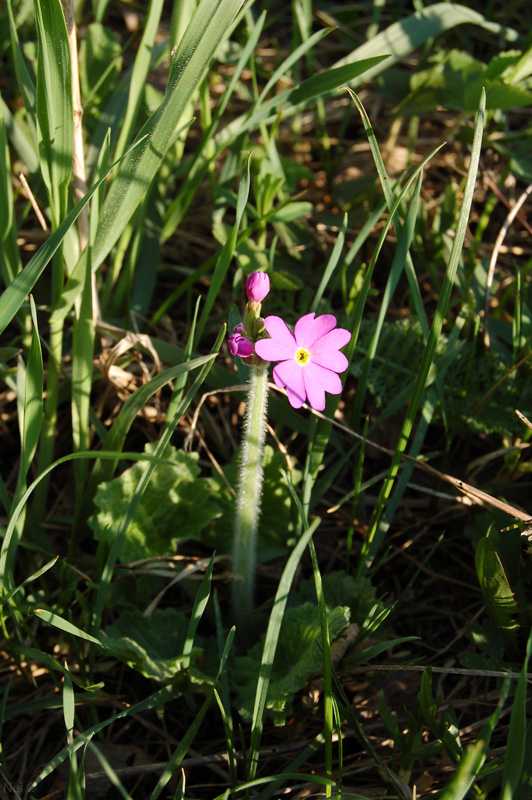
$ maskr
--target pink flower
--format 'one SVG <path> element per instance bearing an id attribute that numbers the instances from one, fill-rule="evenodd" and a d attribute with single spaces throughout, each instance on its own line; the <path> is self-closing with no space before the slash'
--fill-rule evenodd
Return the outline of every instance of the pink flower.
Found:
<path id="1" fill-rule="evenodd" d="M 314 409 L 321 411 L 325 408 L 325 393 L 338 394 L 342 391 L 342 384 L 338 374 L 346 370 L 349 360 L 338 350 L 350 341 L 352 335 L 346 329 L 336 328 L 336 318 L 332 315 L 322 315 L 315 319 L 315 313 L 309 313 L 297 321 L 293 334 L 281 317 L 273 316 L 266 317 L 264 321 L 265 327 L 271 338 L 258 340 L 255 345 L 255 351 L 262 360 L 280 362 L 273 368 L 273 377 L 276 385 L 280 388 L 286 388 L 289 401 L 293 408 L 300 408 L 306 399 Z"/>
<path id="2" fill-rule="evenodd" d="M 243 358 L 249 357 L 253 352 L 253 346 L 250 340 L 241 334 L 245 333 L 245 329 L 242 323 L 239 323 L 235 328 L 233 333 L 228 338 L 228 344 L 230 351 L 233 356 L 239 356 Z"/>
<path id="3" fill-rule="evenodd" d="M 264 272 L 258 271 L 249 275 L 246 281 L 246 291 L 248 300 L 258 303 L 261 303 L 268 294 L 270 290 L 270 281 L 268 275 Z"/>

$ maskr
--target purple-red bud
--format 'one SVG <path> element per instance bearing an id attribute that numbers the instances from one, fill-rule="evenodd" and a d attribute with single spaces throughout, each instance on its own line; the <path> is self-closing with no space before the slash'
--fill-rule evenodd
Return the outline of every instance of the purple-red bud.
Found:
<path id="1" fill-rule="evenodd" d="M 258 303 L 261 303 L 268 294 L 270 290 L 270 281 L 268 275 L 262 271 L 258 271 L 249 275 L 246 281 L 246 291 L 248 300 Z"/>
<path id="2" fill-rule="evenodd" d="M 233 356 L 238 356 L 242 358 L 247 358 L 253 354 L 253 346 L 250 340 L 243 336 L 239 332 L 235 332 L 228 337 L 228 343 L 230 351 Z"/>

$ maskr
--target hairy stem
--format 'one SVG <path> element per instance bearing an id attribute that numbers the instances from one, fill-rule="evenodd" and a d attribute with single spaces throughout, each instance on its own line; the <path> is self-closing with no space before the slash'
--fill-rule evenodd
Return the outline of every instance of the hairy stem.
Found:
<path id="1" fill-rule="evenodd" d="M 247 614 L 253 610 L 254 580 L 256 541 L 261 499 L 263 474 L 262 465 L 268 391 L 268 376 L 267 365 L 252 368 L 251 373 L 247 407 L 244 423 L 244 430 L 239 478 L 237 490 L 237 504 L 233 548 L 233 605 L 235 617 Z"/>

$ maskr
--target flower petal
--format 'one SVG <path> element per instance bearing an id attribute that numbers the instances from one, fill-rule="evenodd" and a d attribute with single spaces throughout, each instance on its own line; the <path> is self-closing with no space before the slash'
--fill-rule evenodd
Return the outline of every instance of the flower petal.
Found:
<path id="1" fill-rule="evenodd" d="M 312 362 L 308 362 L 304 371 L 304 380 L 305 388 L 309 403 L 315 409 L 321 411 L 325 408 L 325 392 L 333 394 L 340 394 L 342 390 L 342 383 L 338 375 L 334 372 Z"/>
<path id="2" fill-rule="evenodd" d="M 345 355 L 337 350 L 325 350 L 327 351 L 317 353 L 313 352 L 311 358 L 312 363 L 313 363 L 336 373 L 341 373 L 345 371 L 349 364 L 348 360 Z"/>
<path id="3" fill-rule="evenodd" d="M 326 350 L 337 350 L 345 346 L 351 340 L 351 334 L 348 330 L 341 328 L 336 328 L 320 338 L 320 340 L 315 342 L 311 352 L 314 354 L 320 353 Z"/>
<path id="4" fill-rule="evenodd" d="M 303 376 L 305 369 L 296 363 L 292 359 L 276 365 L 273 370 L 273 376 L 275 384 L 280 388 L 286 388 L 289 401 L 293 408 L 300 408 L 306 399 L 305 386 Z"/>
<path id="5" fill-rule="evenodd" d="M 294 336 L 284 321 L 280 317 L 274 316 L 268 316 L 264 321 L 266 330 L 270 335 L 271 339 L 262 339 L 256 342 L 255 347 L 255 351 L 259 357 L 267 361 L 279 361 L 293 358 L 296 348 Z"/>
<path id="6" fill-rule="evenodd" d="M 294 330 L 295 338 L 298 347 L 302 347 L 311 351 L 314 343 L 334 328 L 336 324 L 336 318 L 332 315 L 325 314 L 315 319 L 314 311 L 300 318 L 296 324 Z"/>

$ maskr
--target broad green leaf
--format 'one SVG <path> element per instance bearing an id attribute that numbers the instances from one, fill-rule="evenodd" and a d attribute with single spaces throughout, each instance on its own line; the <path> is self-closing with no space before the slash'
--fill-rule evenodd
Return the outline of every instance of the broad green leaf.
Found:
<path id="1" fill-rule="evenodd" d="M 118 557 L 123 563 L 173 553 L 179 542 L 200 536 L 201 532 L 220 512 L 220 508 L 212 498 L 208 480 L 200 478 L 200 470 L 197 464 L 198 456 L 170 447 L 162 455 L 165 464 L 154 468 L 152 476 L 126 532 Z M 107 542 L 112 542 L 126 513 L 141 477 L 148 470 L 148 464 L 144 462 L 137 464 L 112 481 L 100 484 L 94 500 L 98 512 L 88 521 L 98 541 L 105 537 Z M 155 455 L 156 444 L 147 444 L 146 454 Z"/>
<path id="2" fill-rule="evenodd" d="M 518 614 L 519 609 L 515 600 L 503 567 L 492 541 L 488 538 L 483 538 L 478 543 L 475 554 L 475 565 L 479 582 L 490 617 L 513 647 L 516 648 L 516 636 L 520 627 L 513 617 Z"/>
<path id="3" fill-rule="evenodd" d="M 321 632 L 319 611 L 315 604 L 307 604 L 286 610 L 282 623 L 266 701 L 266 711 L 277 725 L 284 724 L 292 709 L 292 701 L 295 693 L 304 687 L 310 675 L 317 672 L 321 669 L 323 657 L 319 644 L 321 640 Z M 241 656 L 235 664 L 235 680 L 238 686 L 238 709 L 246 720 L 250 720 L 252 716 L 257 674 L 261 671 L 263 644 L 262 640 L 247 652 L 247 656 Z M 349 611 L 343 607 L 327 610 L 327 618 L 331 641 L 337 638 L 349 623 Z"/>

